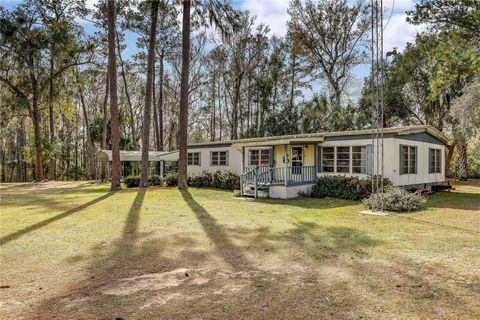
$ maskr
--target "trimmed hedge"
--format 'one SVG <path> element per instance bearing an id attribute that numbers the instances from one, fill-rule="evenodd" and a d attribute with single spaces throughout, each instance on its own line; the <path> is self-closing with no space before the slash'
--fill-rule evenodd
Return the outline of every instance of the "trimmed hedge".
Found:
<path id="1" fill-rule="evenodd" d="M 197 174 L 191 174 L 188 178 L 188 185 L 194 187 L 206 187 L 211 188 L 232 190 L 240 188 L 240 178 L 237 174 L 227 171 L 223 172 L 217 171 L 213 173 L 208 172 L 204 171 L 204 172 Z"/>
<path id="2" fill-rule="evenodd" d="M 140 176 L 126 176 L 123 181 L 127 188 L 134 188 L 139 186 L 140 182 Z M 153 175 L 148 178 L 148 182 L 150 186 L 154 186 L 163 185 L 163 179 L 161 176 L 157 175 Z"/>
<path id="3" fill-rule="evenodd" d="M 319 198 L 326 197 L 331 197 L 350 200 L 360 200 L 369 197 L 372 192 L 372 182 L 371 178 L 366 179 L 362 179 L 354 177 L 334 176 L 324 176 L 317 179 L 315 184 L 312 188 L 311 196 Z M 384 186 L 390 186 L 391 184 L 389 179 L 384 178 Z"/>
<path id="4" fill-rule="evenodd" d="M 228 171 L 224 172 L 217 171 L 213 173 L 205 172 L 197 174 L 190 174 L 187 181 L 188 185 L 192 187 L 205 188 L 211 188 L 232 190 L 240 188 L 240 177 L 236 174 Z M 169 173 L 163 178 L 157 175 L 151 176 L 149 178 L 149 185 L 154 185 L 177 186 L 178 182 L 178 173 Z M 123 179 L 125 184 L 128 188 L 138 187 L 140 182 L 140 176 L 129 176 Z"/>
<path id="5" fill-rule="evenodd" d="M 372 207 L 377 208 L 383 208 L 383 210 L 397 212 L 403 212 L 414 211 L 420 209 L 424 205 L 427 200 L 419 191 L 412 193 L 402 188 L 389 188 L 386 192 L 373 194 L 370 197 L 363 200 L 363 203 L 366 208 L 371 209 Z"/>

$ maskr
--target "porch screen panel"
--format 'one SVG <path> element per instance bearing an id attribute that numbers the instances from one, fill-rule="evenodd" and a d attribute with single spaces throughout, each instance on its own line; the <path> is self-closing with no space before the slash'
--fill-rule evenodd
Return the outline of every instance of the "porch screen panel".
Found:
<path id="1" fill-rule="evenodd" d="M 341 147 L 337 147 L 337 172 L 340 173 L 349 173 L 350 171 L 350 147 L 348 146 L 345 146 Z"/>
<path id="2" fill-rule="evenodd" d="M 322 147 L 321 154 L 321 171 L 324 172 L 329 172 L 334 173 L 335 149 L 334 147 Z"/>

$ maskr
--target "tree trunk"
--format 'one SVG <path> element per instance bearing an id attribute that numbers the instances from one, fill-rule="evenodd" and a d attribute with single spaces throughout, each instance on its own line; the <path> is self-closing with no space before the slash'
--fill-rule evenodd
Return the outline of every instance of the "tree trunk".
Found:
<path id="1" fill-rule="evenodd" d="M 101 149 L 105 150 L 107 147 L 107 140 L 108 120 L 108 116 L 107 107 L 109 91 L 109 77 L 107 72 L 106 78 L 105 97 L 104 96 L 103 107 L 103 121 L 102 130 Z M 102 162 L 101 167 L 101 179 L 102 181 L 106 181 L 107 177 L 106 168 L 106 162 Z"/>
<path id="2" fill-rule="evenodd" d="M 159 1 L 152 1 L 151 6 L 151 20 L 149 40 L 149 45 L 147 63 L 146 93 L 145 101 L 142 144 L 142 164 L 140 182 L 139 187 L 148 187 L 149 159 L 148 160 L 149 152 L 150 124 L 151 124 L 151 108 L 153 88 L 153 81 L 155 61 L 155 50 L 156 34 L 158 14 L 158 9 Z"/>
<path id="3" fill-rule="evenodd" d="M 49 116 L 50 138 L 50 142 L 52 146 L 55 142 L 55 132 L 54 109 L 54 99 L 53 76 L 54 65 L 53 56 L 53 49 L 50 58 L 50 67 L 49 90 Z M 55 153 L 54 151 L 50 158 L 49 171 L 49 176 L 50 180 L 56 180 L 56 162 Z"/>
<path id="4" fill-rule="evenodd" d="M 40 125 L 41 117 L 36 95 L 35 91 L 34 93 L 32 104 L 33 111 L 32 114 L 32 121 L 34 129 L 34 133 L 35 155 L 35 181 L 40 182 L 44 180 L 43 169 L 42 147 L 41 138 Z"/>
<path id="5" fill-rule="evenodd" d="M 117 47 L 119 60 L 121 68 L 121 72 L 123 81 L 124 88 L 130 115 L 129 120 L 130 121 L 131 133 L 132 143 L 134 148 L 138 148 L 138 146 L 136 136 L 136 129 L 134 116 L 133 107 L 131 102 L 131 98 L 129 93 L 128 88 L 125 70 L 124 63 L 121 53 L 120 43 L 117 31 L 116 33 Z"/>
<path id="6" fill-rule="evenodd" d="M 85 102 L 82 84 L 79 79 L 79 72 L 77 68 L 76 73 L 76 79 L 78 84 L 80 100 L 82 108 L 85 125 L 85 133 L 86 145 L 87 153 L 86 151 L 87 156 L 85 159 L 87 163 L 86 164 L 89 168 L 89 177 L 92 181 L 96 179 L 96 172 L 94 143 L 91 136 L 90 127 L 88 116 L 87 108 Z"/>
<path id="7" fill-rule="evenodd" d="M 451 145 L 447 145 L 447 152 L 445 160 L 445 176 L 448 177 L 452 177 L 452 173 L 450 169 L 451 167 L 451 162 L 457 142 L 455 140 Z"/>
<path id="8" fill-rule="evenodd" d="M 462 141 L 458 143 L 458 147 L 459 157 L 457 161 L 458 173 L 458 179 L 462 181 L 466 181 L 468 178 L 468 160 L 467 149 L 467 145 L 465 141 Z"/>
<path id="9" fill-rule="evenodd" d="M 188 102 L 189 80 L 190 41 L 190 12 L 191 0 L 183 0 L 183 14 L 182 37 L 182 64 L 181 79 L 180 102 L 179 127 L 179 154 L 178 177 L 178 188 L 187 188 L 187 145 L 188 131 L 187 133 L 188 125 Z"/>
<path id="10" fill-rule="evenodd" d="M 164 149 L 163 144 L 164 146 L 164 123 L 163 103 L 164 97 L 163 91 L 164 75 L 164 51 L 162 48 L 159 60 L 160 64 L 159 73 L 159 83 L 158 106 L 158 113 L 156 117 L 157 123 L 157 151 L 163 151 Z"/>
<path id="11" fill-rule="evenodd" d="M 111 122 L 111 131 L 112 152 L 111 189 L 112 191 L 121 189 L 120 180 L 120 158 L 119 145 L 120 139 L 119 135 L 118 118 L 117 91 L 117 73 L 115 47 L 115 0 L 108 0 L 108 10 L 107 14 L 108 18 L 108 46 L 109 52 L 108 59 L 110 87 L 110 100 Z"/>

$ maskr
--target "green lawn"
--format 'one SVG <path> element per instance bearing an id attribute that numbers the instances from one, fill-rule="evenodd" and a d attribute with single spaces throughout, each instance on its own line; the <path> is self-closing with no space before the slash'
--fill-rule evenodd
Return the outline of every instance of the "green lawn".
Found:
<path id="1" fill-rule="evenodd" d="M 1 185 L 0 246 L 0 319 L 319 319 L 480 319 L 480 187 L 476 184 L 457 186 L 455 191 L 433 195 L 422 212 L 382 217 L 357 215 L 362 206 L 357 202 L 328 199 L 267 200 L 234 199 L 230 192 L 202 189 L 179 190 L 160 188 L 141 190 L 136 189 L 110 193 L 108 184 L 60 183 Z"/>

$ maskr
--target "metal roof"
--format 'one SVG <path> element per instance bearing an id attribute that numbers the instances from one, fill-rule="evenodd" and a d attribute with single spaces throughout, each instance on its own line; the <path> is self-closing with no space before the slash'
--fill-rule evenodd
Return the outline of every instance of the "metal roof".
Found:
<path id="1" fill-rule="evenodd" d="M 288 135 L 252 138 L 248 138 L 235 140 L 219 141 L 194 144 L 188 145 L 189 148 L 201 147 L 204 146 L 229 145 L 238 144 L 247 146 L 262 142 L 267 142 L 271 144 L 288 144 L 288 141 L 303 140 L 308 140 L 304 138 L 314 138 L 323 139 L 327 137 L 354 136 L 361 135 L 371 135 L 373 129 L 366 129 L 364 130 L 345 131 L 325 132 L 321 132 L 305 134 Z M 447 144 L 450 142 L 447 136 L 432 126 L 428 125 L 416 125 L 412 126 L 383 128 L 384 134 L 397 134 L 401 135 L 406 134 L 422 132 L 427 132 L 438 139 Z"/>
<path id="2" fill-rule="evenodd" d="M 120 161 L 135 161 L 140 162 L 142 156 L 141 151 L 120 150 Z M 108 161 L 112 161 L 112 150 L 99 150 L 96 155 L 98 160 L 104 162 Z M 161 161 L 160 156 L 170 153 L 166 151 L 149 151 L 149 161 Z"/>

